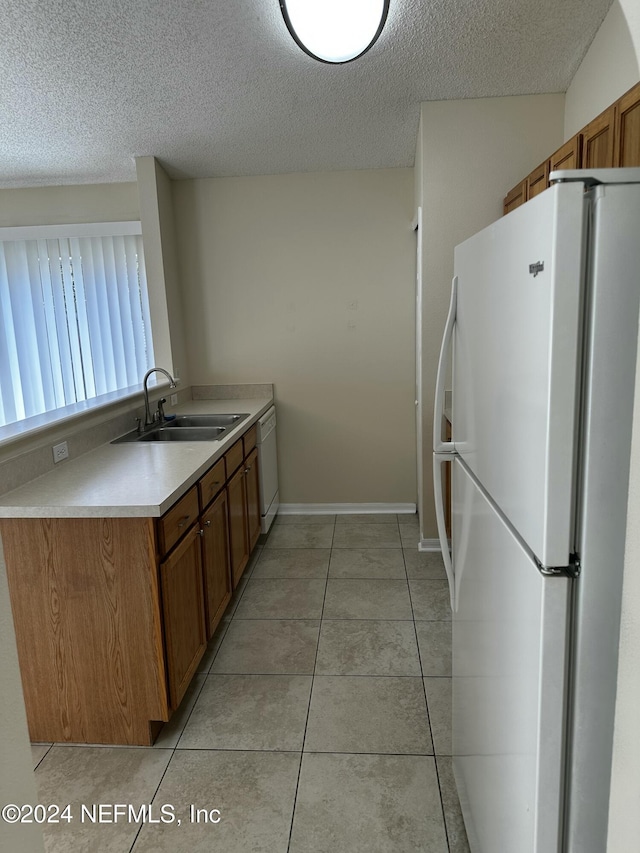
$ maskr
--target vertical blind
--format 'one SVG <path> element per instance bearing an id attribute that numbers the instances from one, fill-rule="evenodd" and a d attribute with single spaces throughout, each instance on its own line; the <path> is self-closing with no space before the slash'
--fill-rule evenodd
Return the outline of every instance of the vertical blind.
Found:
<path id="1" fill-rule="evenodd" d="M 0 426 L 137 384 L 153 361 L 148 295 L 141 234 L 124 234 L 44 237 L 37 239 L 0 240 Z"/>

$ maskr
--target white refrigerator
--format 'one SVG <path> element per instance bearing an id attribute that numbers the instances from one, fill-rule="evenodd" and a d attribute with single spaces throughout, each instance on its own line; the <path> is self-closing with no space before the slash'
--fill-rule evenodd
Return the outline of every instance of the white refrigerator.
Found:
<path id="1" fill-rule="evenodd" d="M 452 295 L 438 373 L 434 426 L 434 478 L 439 533 L 450 585 L 453 615 L 453 765 L 472 853 L 604 853 L 606 845 L 630 454 L 640 299 L 640 168 L 553 173 L 550 189 L 456 247 Z M 442 462 L 452 464 L 452 531 L 450 555 L 441 498 Z M 452 352 L 452 441 L 441 440 L 444 387 L 449 383 L 448 352 Z"/>

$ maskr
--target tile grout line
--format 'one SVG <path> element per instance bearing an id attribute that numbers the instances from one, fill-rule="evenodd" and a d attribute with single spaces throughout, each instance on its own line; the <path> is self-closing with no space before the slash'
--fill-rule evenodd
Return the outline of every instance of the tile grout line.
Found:
<path id="1" fill-rule="evenodd" d="M 227 752 L 250 753 L 284 754 L 299 755 L 300 751 L 296 749 L 264 748 L 229 747 L 184 747 L 178 751 L 185 753 L 216 753 Z M 304 755 L 360 755 L 429 758 L 446 758 L 450 756 L 434 756 L 433 753 L 423 752 L 379 752 L 344 750 L 337 749 L 325 750 L 304 750 Z"/>
<path id="2" fill-rule="evenodd" d="M 166 748 L 171 750 L 171 755 L 151 798 L 151 803 L 153 803 L 157 795 L 177 751 L 182 737 L 197 704 L 199 698 L 207 682 L 211 667 L 216 659 L 233 619 L 238 606 L 246 588 L 250 574 L 243 587 L 242 592 L 229 621 L 227 623 L 210 665 L 206 672 L 195 673 L 204 676 L 200 687 L 194 699 L 193 703 L 184 723 L 174 746 Z M 145 825 L 143 822 L 138 830 L 129 849 L 129 853 L 133 853 L 134 848 Z M 252 575 L 255 565 L 254 565 L 251 570 Z M 157 747 L 157 749 L 163 749 L 166 747 Z M 224 614 L 220 624 L 224 621 Z M 149 749 L 154 749 L 152 745 Z"/>
<path id="3" fill-rule="evenodd" d="M 407 574 L 407 586 L 411 603 L 413 618 L 414 631 L 420 664 L 422 685 L 425 702 L 428 724 L 432 743 L 434 766 L 438 788 L 443 825 L 447 847 L 447 850 L 451 853 L 451 848 L 445 810 L 441 783 L 437 760 L 435 739 L 429 711 L 429 704 L 426 687 L 424 670 L 417 632 L 415 614 L 406 563 L 406 558 L 403 550 L 403 558 L 405 562 L 405 571 Z"/>
<path id="4" fill-rule="evenodd" d="M 303 759 L 305 754 L 305 744 L 311 706 L 320 641 L 329 576 L 331 557 L 335 535 L 336 520 L 334 519 L 331 548 L 329 550 L 329 562 L 327 566 L 327 572 L 325 580 L 325 587 L 322 606 L 320 616 L 317 641 L 313 669 L 311 677 L 311 684 L 307 711 L 300 755 L 300 760 L 291 816 L 291 821 L 287 846 L 287 853 L 290 851 L 292 838 L 295 815 L 301 775 Z"/>
<path id="5" fill-rule="evenodd" d="M 173 748 L 167 747 L 167 749 L 171 749 L 171 755 L 169 759 L 151 799 L 152 804 L 159 792 L 162 783 L 166 775 L 178 749 L 180 741 L 197 704 L 199 698 L 206 684 L 208 675 L 208 669 L 206 673 L 197 673 L 204 676 L 202 683 L 194 699 L 193 703 L 178 737 Z M 132 853 L 145 823 L 142 823 L 135 836 L 132 843 L 128 853 Z M 228 622 L 215 655 L 214 660 L 228 630 L 230 622 Z M 157 749 L 165 749 L 165 747 L 157 747 Z M 149 749 L 155 749 L 152 745 Z"/>
<path id="6" fill-rule="evenodd" d="M 221 752 L 243 752 L 299 755 L 299 764 L 293 799 L 288 841 L 286 850 L 291 851 L 294 824 L 301 779 L 302 763 L 305 755 L 325 755 L 329 754 L 350 755 L 361 755 L 433 758 L 440 799 L 440 803 L 447 848 L 452 853 L 454 838 L 450 842 L 443 793 L 444 775 L 441 783 L 438 760 L 447 757 L 436 755 L 436 748 L 427 695 L 427 686 L 425 682 L 424 666 L 417 633 L 417 626 L 420 622 L 431 623 L 441 623 L 442 619 L 416 620 L 411 585 L 407 566 L 410 549 L 403 546 L 401 532 L 400 517 L 396 515 L 395 523 L 401 539 L 400 551 L 402 551 L 404 576 L 399 578 L 361 577 L 342 578 L 342 580 L 362 580 L 368 581 L 383 580 L 405 581 L 409 596 L 411 617 L 406 619 L 328 619 L 324 617 L 328 592 L 328 583 L 330 579 L 341 580 L 341 578 L 331 578 L 330 571 L 332 555 L 350 551 L 371 550 L 359 548 L 342 548 L 334 546 L 338 530 L 337 519 L 334 517 L 330 547 L 326 549 L 329 554 L 329 561 L 324 578 L 325 583 L 323 599 L 319 618 L 309 619 L 271 619 L 263 617 L 248 620 L 238 619 L 236 614 L 250 581 L 259 579 L 253 576 L 264 554 L 276 555 L 279 549 L 266 550 L 262 547 L 246 573 L 240 594 L 231 614 L 227 619 L 210 663 L 206 670 L 196 673 L 203 676 L 202 683 L 192 699 L 190 708 L 176 738 L 174 746 L 155 747 L 171 753 L 149 802 L 154 802 L 158 797 L 159 792 L 177 751 L 189 753 L 194 752 L 212 753 Z M 337 678 L 345 677 L 345 673 L 325 673 L 321 675 L 317 673 L 317 662 L 319 658 L 319 649 L 324 623 L 359 622 L 412 623 L 418 658 L 419 669 L 432 748 L 432 753 L 416 752 L 409 753 L 397 752 L 362 752 L 326 750 L 305 750 L 314 686 L 316 678 L 329 677 Z M 180 743 L 210 675 L 236 676 L 291 676 L 311 676 L 309 697 L 301 749 L 249 749 L 224 749 L 220 748 L 210 749 L 200 747 L 190 748 L 179 748 Z M 247 621 L 317 622 L 316 647 L 312 671 L 304 673 L 211 673 L 212 668 L 228 635 L 231 624 L 236 620 L 240 622 Z M 416 675 L 397 675 L 393 674 L 372 676 L 366 673 L 358 673 L 347 676 L 359 678 L 415 678 Z M 128 850 L 132 853 L 140 838 L 140 834 L 145 825 L 144 822 L 137 830 Z M 322 577 L 282 578 L 264 578 L 264 580 L 322 580 Z M 55 743 L 51 743 L 34 768 L 34 772 L 46 757 Z M 375 548 L 387 553 L 392 549 L 386 548 Z M 432 676 L 436 678 L 447 678 L 450 682 L 451 676 Z M 286 549 L 296 551 L 308 550 L 303 548 Z M 425 580 L 442 580 L 439 578 L 428 578 Z M 137 747 L 141 749 L 153 749 L 153 747 Z M 92 746 L 89 744 L 80 744 L 80 746 Z M 445 771 L 444 765 L 442 769 L 443 775 Z M 394 523 L 388 523 L 391 528 Z"/>
<path id="7" fill-rule="evenodd" d="M 35 772 L 40 765 L 51 749 L 55 744 L 55 742 L 51 742 L 48 746 L 45 752 L 38 761 L 36 765 L 33 768 L 33 772 L 35 775 Z"/>

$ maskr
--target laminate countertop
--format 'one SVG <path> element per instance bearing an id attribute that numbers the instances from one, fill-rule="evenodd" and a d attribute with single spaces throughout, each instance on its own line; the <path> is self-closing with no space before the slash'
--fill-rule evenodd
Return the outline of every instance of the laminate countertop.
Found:
<path id="1" fill-rule="evenodd" d="M 273 397 L 254 397 L 241 399 L 207 400 L 192 400 L 169 410 L 167 414 L 212 414 L 249 413 L 250 417 L 233 429 L 220 441 L 188 442 L 134 442 L 117 444 L 107 443 L 76 458 L 61 462 L 55 469 L 0 497 L 0 518 L 125 517 L 154 517 L 163 515 L 273 404 Z"/>

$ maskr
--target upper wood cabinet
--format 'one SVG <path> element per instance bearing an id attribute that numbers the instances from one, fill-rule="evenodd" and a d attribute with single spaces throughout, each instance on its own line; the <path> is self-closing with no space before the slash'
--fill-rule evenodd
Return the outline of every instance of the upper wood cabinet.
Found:
<path id="1" fill-rule="evenodd" d="M 618 101 L 616 106 L 614 166 L 619 167 L 640 167 L 640 82 L 628 92 Z"/>
<path id="2" fill-rule="evenodd" d="M 605 110 L 562 146 L 546 161 L 531 172 L 527 179 L 514 187 L 504 199 L 503 208 L 505 214 L 549 187 L 549 173 L 559 170 L 612 168 L 617 167 L 640 167 L 640 82 Z"/>
<path id="3" fill-rule="evenodd" d="M 581 144 L 582 140 L 580 132 L 569 140 L 555 152 L 551 156 L 549 162 L 549 171 L 552 172 L 558 170 L 576 169 L 581 168 Z"/>
<path id="4" fill-rule="evenodd" d="M 531 199 L 549 187 L 549 160 L 545 160 L 543 163 L 531 172 L 527 179 L 527 200 Z"/>
<path id="5" fill-rule="evenodd" d="M 510 190 L 504 198 L 503 207 L 503 213 L 506 214 L 517 208 L 522 204 L 527 201 L 527 180 L 525 179 Z"/>
<path id="6" fill-rule="evenodd" d="M 611 168 L 614 164 L 614 141 L 615 107 L 612 105 L 587 125 L 582 131 L 582 145 L 581 168 Z"/>

